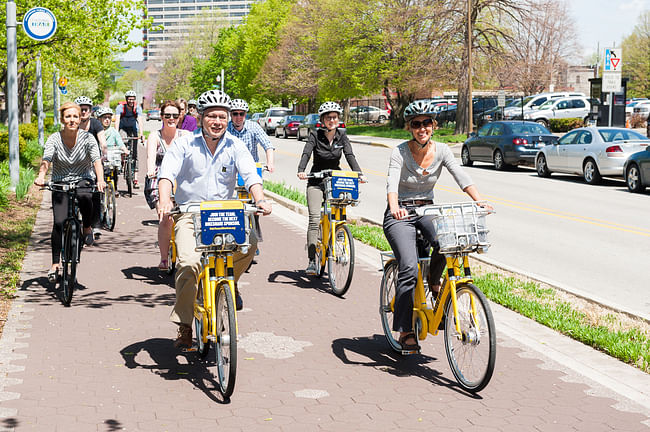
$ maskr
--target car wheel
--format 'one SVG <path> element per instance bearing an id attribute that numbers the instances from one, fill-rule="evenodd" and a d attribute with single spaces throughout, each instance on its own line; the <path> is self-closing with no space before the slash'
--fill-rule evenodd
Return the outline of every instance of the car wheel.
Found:
<path id="1" fill-rule="evenodd" d="M 278 129 L 276 129 L 274 134 L 275 138 L 279 138 L 279 134 L 277 130 Z"/>
<path id="2" fill-rule="evenodd" d="M 473 161 L 471 160 L 468 148 L 465 146 L 463 146 L 461 152 L 461 161 L 464 166 L 471 166 L 473 165 Z"/>
<path id="3" fill-rule="evenodd" d="M 503 153 L 499 150 L 494 151 L 493 159 L 493 163 L 496 170 L 501 171 L 505 170 L 508 166 L 504 161 Z"/>
<path id="4" fill-rule="evenodd" d="M 586 182 L 592 185 L 600 183 L 602 178 L 599 172 L 599 170 L 594 160 L 592 159 L 587 159 L 584 164 L 583 169 L 583 176 Z"/>
<path id="5" fill-rule="evenodd" d="M 378 122 L 382 123 L 386 121 L 387 119 L 384 115 L 380 115 L 378 119 Z"/>
<path id="6" fill-rule="evenodd" d="M 302 141 L 301 135 L 300 134 L 300 130 L 297 131 L 297 135 L 296 137 L 297 141 Z"/>
<path id="7" fill-rule="evenodd" d="M 546 128 L 550 127 L 549 126 L 549 124 L 547 120 L 543 119 L 538 119 L 534 121 L 539 124 L 540 124 Z"/>
<path id="8" fill-rule="evenodd" d="M 287 133 L 286 129 L 283 129 L 283 138 L 288 139 L 289 137 L 288 133 Z"/>
<path id="9" fill-rule="evenodd" d="M 537 157 L 536 162 L 536 170 L 539 176 L 542 177 L 548 177 L 552 174 L 548 167 L 546 159 L 544 154 L 541 154 Z"/>
<path id="10" fill-rule="evenodd" d="M 627 168 L 625 177 L 627 186 L 630 192 L 639 193 L 645 190 L 645 186 L 642 181 L 639 168 L 636 163 L 631 163 Z"/>

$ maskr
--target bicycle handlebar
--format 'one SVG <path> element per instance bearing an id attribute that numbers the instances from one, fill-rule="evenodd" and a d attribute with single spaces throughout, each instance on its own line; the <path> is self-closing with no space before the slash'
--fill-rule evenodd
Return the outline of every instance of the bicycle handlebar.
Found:
<path id="1" fill-rule="evenodd" d="M 200 208 L 201 202 L 193 202 L 176 206 L 167 214 L 171 216 L 176 215 L 188 213 L 200 213 Z M 262 215 L 263 211 L 258 207 L 252 204 L 244 203 L 244 213 L 249 214 Z"/>
<path id="2" fill-rule="evenodd" d="M 86 190 L 93 192 L 97 191 L 97 185 L 87 186 L 78 186 L 76 182 L 57 182 L 49 181 L 39 189 L 43 190 L 48 189 L 46 190 L 61 192 L 68 192 L 81 189 Z"/>

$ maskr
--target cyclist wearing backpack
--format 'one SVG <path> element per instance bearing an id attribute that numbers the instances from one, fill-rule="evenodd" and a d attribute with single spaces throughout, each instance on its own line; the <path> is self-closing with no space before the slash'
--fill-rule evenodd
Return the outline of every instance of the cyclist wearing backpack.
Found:
<path id="1" fill-rule="evenodd" d="M 135 91 L 130 90 L 125 93 L 126 102 L 119 103 L 116 109 L 116 123 L 123 139 L 127 137 L 136 137 L 140 138 L 144 128 L 142 109 L 137 105 L 136 100 L 137 95 Z M 135 167 L 134 187 L 138 187 L 137 177 L 138 167 L 137 159 L 138 149 L 137 141 L 132 140 L 132 155 Z"/>

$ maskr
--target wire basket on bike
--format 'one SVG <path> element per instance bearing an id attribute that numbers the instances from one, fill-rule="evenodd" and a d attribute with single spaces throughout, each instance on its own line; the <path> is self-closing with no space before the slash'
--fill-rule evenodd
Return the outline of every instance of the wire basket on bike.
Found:
<path id="1" fill-rule="evenodd" d="M 477 202 L 461 202 L 441 205 L 429 206 L 422 208 L 422 215 L 432 215 L 437 238 L 440 248 L 440 253 L 444 254 L 464 252 L 486 252 L 490 245 L 487 239 L 488 230 L 486 226 L 486 216 L 490 212 L 477 204 Z"/>

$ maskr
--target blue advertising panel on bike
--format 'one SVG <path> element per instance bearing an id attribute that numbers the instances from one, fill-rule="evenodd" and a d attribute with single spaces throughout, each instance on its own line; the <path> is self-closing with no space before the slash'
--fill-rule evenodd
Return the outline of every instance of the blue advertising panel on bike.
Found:
<path id="1" fill-rule="evenodd" d="M 244 206 L 243 201 L 235 200 L 229 200 L 227 201 L 206 201 L 201 203 L 201 242 L 206 245 L 211 245 L 216 234 L 232 234 L 237 244 L 246 244 L 246 238 Z"/>
<path id="2" fill-rule="evenodd" d="M 237 177 L 237 186 L 240 187 L 246 186 L 245 185 L 243 179 L 238 172 Z M 257 173 L 260 177 L 262 176 L 263 166 L 261 163 L 256 163 Z"/>
<path id="3" fill-rule="evenodd" d="M 358 199 L 358 173 L 351 171 L 333 171 L 331 180 L 332 192 L 332 198 L 339 198 L 342 193 L 349 193 L 352 199 Z"/>

